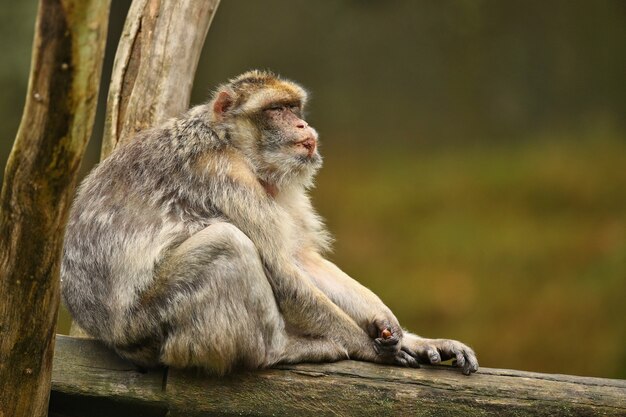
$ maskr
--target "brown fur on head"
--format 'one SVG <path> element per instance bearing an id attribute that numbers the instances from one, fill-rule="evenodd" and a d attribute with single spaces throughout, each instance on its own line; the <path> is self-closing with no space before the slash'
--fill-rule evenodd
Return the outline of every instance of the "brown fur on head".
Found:
<path id="1" fill-rule="evenodd" d="M 317 149 L 318 136 L 316 131 L 304 121 L 302 114 L 307 98 L 307 92 L 296 83 L 283 79 L 270 72 L 253 70 L 236 77 L 218 88 L 209 104 L 212 123 L 218 134 L 244 153 L 254 168 L 260 181 L 273 189 L 279 189 L 292 185 L 311 186 L 314 174 L 321 165 L 321 158 Z"/>

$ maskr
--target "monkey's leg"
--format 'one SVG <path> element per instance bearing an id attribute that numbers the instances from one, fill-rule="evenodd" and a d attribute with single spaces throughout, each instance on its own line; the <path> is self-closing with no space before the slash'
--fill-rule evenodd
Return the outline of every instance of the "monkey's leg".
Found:
<path id="1" fill-rule="evenodd" d="M 271 365 L 278 362 L 329 361 L 346 358 L 347 352 L 332 342 L 324 339 L 308 339 L 289 334 L 285 329 L 285 325 L 258 254 L 252 242 L 236 227 L 227 223 L 216 223 L 190 237 L 171 253 L 159 269 L 155 288 L 145 294 L 140 305 L 147 309 L 152 317 L 157 316 L 162 330 L 162 342 L 159 353 L 159 362 L 176 367 L 200 367 L 222 375 L 234 367 L 257 368 Z"/>

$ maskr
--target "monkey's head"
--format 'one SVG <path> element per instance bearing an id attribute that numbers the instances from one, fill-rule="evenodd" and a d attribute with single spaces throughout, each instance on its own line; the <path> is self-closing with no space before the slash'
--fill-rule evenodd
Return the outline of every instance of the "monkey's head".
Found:
<path id="1" fill-rule="evenodd" d="M 318 150 L 318 134 L 303 118 L 303 110 L 306 103 L 307 93 L 301 86 L 268 72 L 254 70 L 244 73 L 218 88 L 210 103 L 211 119 L 218 132 L 224 132 L 224 137 L 247 156 L 261 181 L 271 187 L 281 188 L 291 184 L 301 184 L 307 187 L 311 185 L 314 174 L 321 167 L 322 160 Z"/>

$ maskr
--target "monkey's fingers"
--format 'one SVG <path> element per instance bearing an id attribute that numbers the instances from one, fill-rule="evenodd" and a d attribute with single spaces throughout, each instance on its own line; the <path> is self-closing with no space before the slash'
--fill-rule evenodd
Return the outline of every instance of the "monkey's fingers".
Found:
<path id="1" fill-rule="evenodd" d="M 394 354 L 399 351 L 400 347 L 399 342 L 400 341 L 399 337 L 394 335 L 386 339 L 381 337 L 374 339 L 374 348 L 377 354 Z"/>
<path id="2" fill-rule="evenodd" d="M 415 350 L 407 346 L 402 346 L 402 350 L 406 352 L 417 360 L 421 363 L 430 364 L 439 364 L 441 361 L 441 357 L 437 349 L 433 346 L 427 345 L 422 348 Z"/>
<path id="3" fill-rule="evenodd" d="M 394 364 L 401 366 L 407 367 L 418 368 L 420 367 L 419 362 L 412 356 L 406 352 L 401 349 L 394 358 Z"/>

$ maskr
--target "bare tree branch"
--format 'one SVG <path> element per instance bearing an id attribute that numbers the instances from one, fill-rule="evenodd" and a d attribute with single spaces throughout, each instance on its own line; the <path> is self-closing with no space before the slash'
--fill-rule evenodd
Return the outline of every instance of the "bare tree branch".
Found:
<path id="1" fill-rule="evenodd" d="M 188 107 L 194 76 L 204 41 L 213 17 L 219 4 L 219 0 L 134 0 L 130 8 L 116 55 L 109 92 L 101 158 L 106 157 L 117 145 L 129 139 L 136 132 L 159 123 L 182 112 Z"/>

